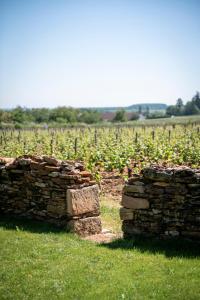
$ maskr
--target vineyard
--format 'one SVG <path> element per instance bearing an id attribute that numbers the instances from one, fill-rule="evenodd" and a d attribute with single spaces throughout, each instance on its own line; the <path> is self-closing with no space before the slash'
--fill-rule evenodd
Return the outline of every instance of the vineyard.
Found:
<path id="1" fill-rule="evenodd" d="M 117 126 L 97 128 L 93 127 L 79 128 L 57 129 L 10 130 L 1 130 L 0 135 L 0 156 L 13 157 L 28 154 L 43 155 L 41 154 L 53 155 L 58 158 L 68 160 L 76 159 L 85 161 L 88 168 L 97 174 L 103 170 L 108 171 L 117 170 L 122 174 L 126 167 L 133 168 L 135 173 L 143 167 L 151 163 L 170 164 L 168 165 L 179 164 L 184 164 L 196 167 L 200 165 L 200 125 L 196 123 L 190 124 L 175 124 L 156 126 L 146 126 L 144 125 L 135 127 L 131 126 Z"/>

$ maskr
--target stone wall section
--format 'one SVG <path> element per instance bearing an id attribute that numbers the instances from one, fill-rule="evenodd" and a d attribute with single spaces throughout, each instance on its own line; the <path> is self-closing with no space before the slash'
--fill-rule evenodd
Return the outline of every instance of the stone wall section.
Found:
<path id="1" fill-rule="evenodd" d="M 125 237 L 132 237 L 136 235 L 153 236 L 164 238 L 167 237 L 180 237 L 200 240 L 200 169 L 191 169 L 186 167 L 168 168 L 153 166 L 143 170 L 141 175 L 135 175 L 129 179 L 123 190 L 121 206 L 123 206 L 120 210 L 120 216 L 123 223 L 122 228 Z"/>
<path id="2" fill-rule="evenodd" d="M 34 156 L 25 156 L 14 159 L 12 158 L 0 158 L 0 214 L 14 215 L 26 218 L 39 220 L 55 224 L 56 226 L 65 227 L 71 231 L 84 236 L 101 232 L 101 226 L 99 200 L 99 189 L 90 172 L 86 171 L 82 163 L 77 162 L 63 161 L 58 160 L 52 157 L 44 156 L 40 157 Z"/>

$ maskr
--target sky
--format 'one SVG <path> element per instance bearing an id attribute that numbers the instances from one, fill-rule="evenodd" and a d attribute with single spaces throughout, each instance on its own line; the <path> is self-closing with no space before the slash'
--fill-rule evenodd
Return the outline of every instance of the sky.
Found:
<path id="1" fill-rule="evenodd" d="M 138 103 L 159 103 L 174 104 L 180 96 L 186 103 L 200 88 L 200 0 L 87 0 L 0 0 L 0 108 L 11 108 L 18 105 L 28 107 L 45 107 L 68 106 L 79 107 L 126 106 Z"/>

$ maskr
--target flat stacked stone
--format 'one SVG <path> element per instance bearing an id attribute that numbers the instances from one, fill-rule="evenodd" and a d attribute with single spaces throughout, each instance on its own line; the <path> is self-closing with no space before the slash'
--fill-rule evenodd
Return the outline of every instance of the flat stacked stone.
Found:
<path id="1" fill-rule="evenodd" d="M 92 177 L 91 173 L 87 171 L 81 162 L 67 161 L 62 161 L 53 157 L 45 156 L 35 156 L 25 155 L 15 159 L 11 158 L 0 158 L 0 190 L 1 194 L 0 201 L 0 213 L 14 215 L 39 220 L 44 220 L 50 223 L 53 223 L 58 226 L 65 226 L 69 229 L 81 235 L 87 235 L 101 232 L 101 227 L 99 203 L 99 191 L 98 186 Z M 80 227 L 81 222 L 85 225 Z"/>
<path id="2" fill-rule="evenodd" d="M 154 167 L 145 168 L 140 175 L 136 175 L 130 178 L 124 187 L 123 192 L 120 212 L 120 216 L 122 221 L 122 228 L 125 237 L 131 237 L 137 235 L 169 237 L 173 237 L 177 236 L 196 239 L 200 239 L 200 169 L 192 169 L 187 167 L 165 168 L 157 166 L 152 166 Z"/>

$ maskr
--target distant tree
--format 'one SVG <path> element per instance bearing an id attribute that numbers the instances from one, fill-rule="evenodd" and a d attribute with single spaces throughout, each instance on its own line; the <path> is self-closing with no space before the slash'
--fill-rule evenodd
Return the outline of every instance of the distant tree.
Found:
<path id="1" fill-rule="evenodd" d="M 196 92 L 195 96 L 192 98 L 192 102 L 200 109 L 200 96 L 199 92 Z"/>
<path id="2" fill-rule="evenodd" d="M 183 115 L 184 113 L 184 107 L 183 100 L 180 98 L 178 98 L 176 104 L 176 115 Z"/>
<path id="3" fill-rule="evenodd" d="M 176 106 L 180 109 L 184 106 L 183 101 L 181 98 L 178 98 L 176 104 Z"/>
<path id="4" fill-rule="evenodd" d="M 65 123 L 73 123 L 77 121 L 77 114 L 78 110 L 73 109 L 75 108 L 67 107 L 66 107 L 62 106 L 64 107 L 60 107 L 54 108 L 54 109 L 50 111 L 49 120 L 54 122 Z"/>
<path id="5" fill-rule="evenodd" d="M 33 108 L 31 111 L 32 117 L 33 115 L 34 120 L 36 123 L 40 123 L 49 122 L 50 109 L 44 108 Z"/>
<path id="6" fill-rule="evenodd" d="M 138 120 L 139 118 L 139 116 L 137 112 L 133 112 L 131 115 L 130 121 L 131 120 Z"/>
<path id="7" fill-rule="evenodd" d="M 172 105 L 167 107 L 166 114 L 169 115 L 179 116 L 184 114 L 184 106 L 183 102 L 181 98 L 178 98 L 176 104 L 177 105 Z"/>
<path id="8" fill-rule="evenodd" d="M 94 110 L 83 110 L 79 112 L 78 122 L 82 122 L 88 124 L 92 124 L 101 122 L 102 120 L 100 112 L 98 112 Z"/>
<path id="9" fill-rule="evenodd" d="M 142 112 L 142 106 L 140 104 L 138 107 L 138 114 L 141 114 Z"/>
<path id="10" fill-rule="evenodd" d="M 144 114 L 144 115 L 147 117 L 147 119 L 150 114 L 150 110 L 149 106 L 146 106 L 146 108 Z"/>
<path id="11" fill-rule="evenodd" d="M 3 110 L 4 109 L 0 109 L 0 122 L 3 122 L 8 123 L 12 121 L 12 117 L 11 112 Z"/>
<path id="12" fill-rule="evenodd" d="M 21 106 L 17 106 L 16 108 L 11 111 L 12 120 L 16 123 L 24 123 L 25 121 L 29 121 L 26 113 L 26 108 L 22 108 Z"/>
<path id="13" fill-rule="evenodd" d="M 197 106 L 194 101 L 188 101 L 185 106 L 184 113 L 185 111 L 185 115 L 191 115 L 200 114 L 200 110 Z"/>
<path id="14" fill-rule="evenodd" d="M 171 115 L 176 115 L 177 113 L 177 107 L 175 105 L 171 105 L 167 107 L 166 111 L 166 115 L 173 116 Z"/>
<path id="15" fill-rule="evenodd" d="M 122 110 L 118 110 L 115 115 L 115 116 L 112 121 L 115 122 L 123 122 L 127 121 L 127 116 L 126 118 L 125 110 L 121 109 Z"/>

